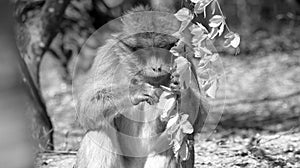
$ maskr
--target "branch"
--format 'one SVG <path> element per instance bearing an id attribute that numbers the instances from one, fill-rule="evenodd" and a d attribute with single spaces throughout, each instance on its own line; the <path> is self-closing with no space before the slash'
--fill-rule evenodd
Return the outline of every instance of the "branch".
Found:
<path id="1" fill-rule="evenodd" d="M 59 30 L 60 24 L 63 19 L 62 15 L 64 14 L 65 10 L 70 2 L 70 0 L 59 0 L 55 1 L 51 0 L 46 2 L 42 10 L 42 13 L 41 20 L 47 20 L 47 21 L 43 23 L 43 30 L 41 34 L 43 44 L 40 45 L 45 46 L 44 49 L 42 46 L 43 52 L 42 50 L 42 55 L 46 52 L 50 45 L 53 39 L 57 34 Z"/>

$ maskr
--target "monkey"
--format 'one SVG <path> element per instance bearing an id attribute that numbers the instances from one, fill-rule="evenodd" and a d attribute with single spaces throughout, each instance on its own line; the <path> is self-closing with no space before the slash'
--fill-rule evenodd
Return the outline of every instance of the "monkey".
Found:
<path id="1" fill-rule="evenodd" d="M 79 122 L 87 131 L 81 142 L 77 155 L 76 168 L 177 168 L 178 164 L 171 147 L 164 151 L 160 151 L 161 145 L 168 143 L 166 134 L 166 121 L 162 121 L 159 117 L 160 111 L 155 108 L 163 91 L 160 86 L 172 87 L 175 88 L 179 86 L 178 74 L 172 70 L 174 63 L 174 55 L 169 51 L 178 41 L 177 37 L 171 36 L 179 29 L 180 24 L 174 16 L 164 11 L 156 11 L 153 13 L 150 8 L 140 6 L 128 12 L 122 19 L 122 31 L 106 42 L 104 46 L 100 47 L 96 55 L 93 65 L 83 80 L 83 84 L 78 85 L 78 91 L 77 116 Z M 192 87 L 186 90 L 182 97 L 181 108 L 188 114 L 195 131 L 199 130 L 203 125 L 206 117 L 207 109 L 205 102 L 202 98 L 200 90 L 195 82 Z M 184 163 L 182 163 L 183 167 L 193 167 L 194 162 L 193 149 L 193 145 L 190 145 L 191 157 Z M 192 143 L 194 135 L 187 136 Z"/>

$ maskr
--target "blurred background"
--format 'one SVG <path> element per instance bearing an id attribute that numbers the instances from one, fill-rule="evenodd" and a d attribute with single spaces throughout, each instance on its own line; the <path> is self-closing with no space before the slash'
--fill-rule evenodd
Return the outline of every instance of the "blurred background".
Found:
<path id="1" fill-rule="evenodd" d="M 11 168 L 41 167 L 45 168 L 60 167 L 72 167 L 79 143 L 84 132 L 77 123 L 74 105 L 77 101 L 72 98 L 72 83 L 89 69 L 97 50 L 113 32 L 120 30 L 119 22 L 106 25 L 106 31 L 97 34 L 87 40 L 97 29 L 137 5 L 162 6 L 172 7 L 177 10 L 184 6 L 190 8 L 190 2 L 185 0 L 59 0 L 55 1 L 35 0 L 1 0 L 0 5 L 0 157 L 0 167 Z M 300 167 L 300 30 L 300 0 L 218 0 L 225 16 L 228 24 L 233 31 L 239 33 L 242 38 L 239 55 L 235 49 L 224 49 L 222 37 L 214 42 L 223 62 L 225 73 L 221 80 L 219 93 L 216 99 L 211 101 L 214 107 L 214 113 L 224 112 L 221 120 L 213 135 L 205 141 L 199 139 L 196 144 L 196 167 Z M 209 21 L 200 15 L 199 20 L 205 25 Z M 86 49 L 80 50 L 84 43 Z"/>

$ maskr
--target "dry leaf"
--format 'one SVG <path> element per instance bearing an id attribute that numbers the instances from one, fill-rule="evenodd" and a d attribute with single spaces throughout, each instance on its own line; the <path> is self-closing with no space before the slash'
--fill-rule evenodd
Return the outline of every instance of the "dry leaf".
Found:
<path id="1" fill-rule="evenodd" d="M 218 82 L 216 78 L 213 82 L 212 80 L 211 86 L 208 88 L 206 92 L 207 96 L 211 97 L 212 98 L 216 98 L 216 93 L 218 88 L 217 85 Z"/>

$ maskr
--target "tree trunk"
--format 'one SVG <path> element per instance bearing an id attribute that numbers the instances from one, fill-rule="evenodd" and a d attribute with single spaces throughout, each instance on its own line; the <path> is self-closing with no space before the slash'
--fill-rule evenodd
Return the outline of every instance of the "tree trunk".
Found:
<path id="1" fill-rule="evenodd" d="M 63 18 L 64 13 L 66 8 L 70 2 L 70 0 L 53 0 L 49 1 L 35 0 L 27 1 L 21 0 L 17 0 L 15 8 L 15 15 L 17 19 L 17 39 L 18 47 L 25 62 L 28 67 L 30 73 L 36 86 L 39 88 L 39 72 L 40 64 L 44 54 L 48 49 L 53 39 L 58 33 L 60 24 Z M 40 6 L 42 8 L 39 10 Z M 37 8 L 37 10 L 33 10 Z"/>
<path id="2" fill-rule="evenodd" d="M 18 56 L 18 60 L 31 99 L 32 99 L 33 108 L 31 112 L 33 129 L 34 129 L 34 138 L 39 141 L 40 147 L 43 149 L 53 149 L 53 127 L 50 119 L 47 113 L 47 110 L 43 98 L 41 97 L 39 77 L 40 64 L 45 53 L 48 49 L 53 39 L 57 34 L 59 30 L 59 26 L 62 20 L 64 12 L 71 0 L 51 0 L 47 1 L 41 0 L 17 0 L 15 5 L 16 29 L 16 34 L 17 46 L 20 52 Z"/>

